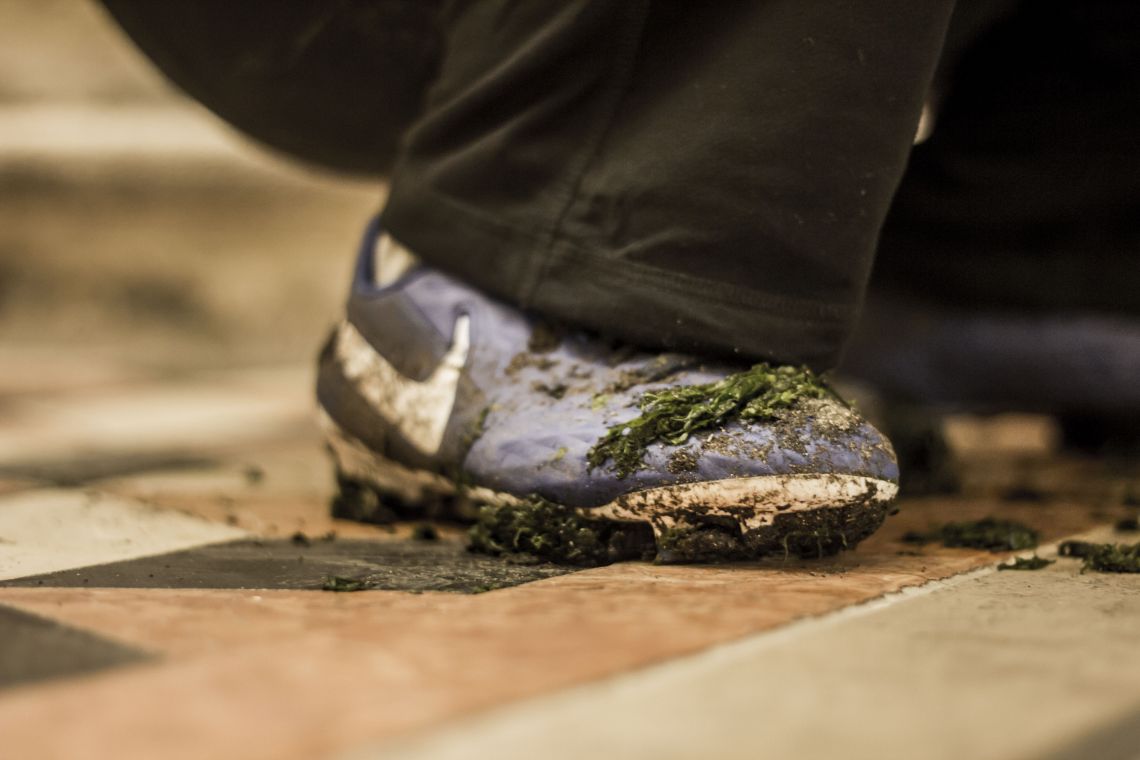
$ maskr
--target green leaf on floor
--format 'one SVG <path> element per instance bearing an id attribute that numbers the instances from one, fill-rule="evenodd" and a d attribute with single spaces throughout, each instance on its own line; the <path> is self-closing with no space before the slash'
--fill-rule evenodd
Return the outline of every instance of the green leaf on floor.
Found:
<path id="1" fill-rule="evenodd" d="M 908 543 L 923 544 L 939 541 L 945 546 L 983 549 L 994 552 L 1013 551 L 1035 548 L 1038 543 L 1038 532 L 1019 522 L 1006 519 L 988 517 L 980 520 L 949 523 L 926 533 L 912 531 L 903 535 L 902 540 Z"/>
<path id="2" fill-rule="evenodd" d="M 1058 552 L 1060 556 L 1084 559 L 1083 569 L 1109 573 L 1140 573 L 1140 543 L 1131 545 L 1124 544 L 1097 543 L 1081 541 L 1064 541 L 1059 545 Z"/>

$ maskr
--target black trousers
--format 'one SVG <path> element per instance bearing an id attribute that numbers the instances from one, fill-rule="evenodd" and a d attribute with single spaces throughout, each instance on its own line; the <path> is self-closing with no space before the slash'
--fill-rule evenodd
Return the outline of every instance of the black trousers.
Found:
<path id="1" fill-rule="evenodd" d="M 697 3 L 690 0 L 469 0 L 445 8 L 442 64 L 395 167 L 384 221 L 391 234 L 430 263 L 524 308 L 647 346 L 831 366 L 857 314 L 871 266 L 876 237 L 900 181 L 946 32 L 952 0 L 809 0 Z"/>
<path id="2" fill-rule="evenodd" d="M 970 307 L 1140 313 L 1140 4 L 1132 0 L 957 0 L 870 0 L 341 0 L 329 4 L 302 0 L 103 0 L 116 19 L 169 77 L 225 119 L 273 148 L 341 170 L 382 176 L 398 156 L 385 220 L 395 236 L 431 262 L 514 304 L 646 346 L 832 366 L 857 315 L 879 238 L 870 298 L 883 289 Z M 931 139 L 910 150 L 923 101 L 939 115 Z"/>
<path id="3" fill-rule="evenodd" d="M 1039 222 L 1069 223 L 1067 243 L 1056 247 L 1058 262 L 1085 244 L 1090 208 L 1120 228 L 1136 229 L 1136 163 L 1118 165 L 1137 156 L 1135 105 L 1122 102 L 1136 90 L 1136 14 L 1127 2 L 961 2 L 949 32 L 953 0 L 776 0 L 700 3 L 689 0 L 472 0 L 447 4 L 442 16 L 442 57 L 422 111 L 402 143 L 384 216 L 388 231 L 428 262 L 525 309 L 650 347 L 833 367 L 858 315 L 881 233 L 884 253 L 875 278 L 897 288 L 1001 300 L 1020 287 L 1019 273 L 1040 254 Z M 1134 301 L 1135 270 L 1107 295 L 1092 280 L 1074 297 L 1071 273 L 1047 267 L 1045 277 L 1074 300 Z M 942 122 L 903 180 L 923 105 L 940 106 Z M 1075 194 L 1071 178 L 1092 151 L 1098 172 Z M 1099 141 L 1096 119 L 1112 119 L 1107 144 Z M 979 258 L 1005 272 L 1004 280 L 986 277 Z M 1048 97 L 1059 86 L 1070 102 L 1062 109 Z"/>

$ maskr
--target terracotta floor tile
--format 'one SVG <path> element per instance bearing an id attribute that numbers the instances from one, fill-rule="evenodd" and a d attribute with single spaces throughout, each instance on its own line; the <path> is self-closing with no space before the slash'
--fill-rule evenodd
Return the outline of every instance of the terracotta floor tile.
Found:
<path id="1" fill-rule="evenodd" d="M 73 678 L 79 675 L 142 661 L 149 657 L 146 653 L 48 619 L 0 605 L 0 689 L 58 678 Z"/>
<path id="2" fill-rule="evenodd" d="M 428 730 L 406 740 L 352 750 L 342 760 L 435 760 L 492 757 L 573 760 L 589 757 L 654 758 L 842 758 L 853 760 L 913 757 L 935 760 L 1029 758 L 1133 758 L 1140 729 L 1140 658 L 1135 656 L 1136 630 L 1140 622 L 1140 577 L 1081 572 L 1081 562 L 1065 558 L 1037 573 L 983 572 L 859 611 L 757 637 L 686 659 Z M 1093 541 L 1120 540 L 1108 529 L 1083 535 Z"/>
<path id="3" fill-rule="evenodd" d="M 633 563 L 590 570 L 475 596 L 372 591 L 357 593 L 159 589 L 2 588 L 0 602 L 163 655 L 159 662 L 61 684 L 36 686 L 0 694 L 0 732 L 6 747 L 21 757 L 124 758 L 239 756 L 289 759 L 312 756 L 394 736 L 478 710 L 643 667 L 995 562 L 994 554 L 905 544 L 897 540 L 908 530 L 924 531 L 943 522 L 995 515 L 1024 521 L 1049 541 L 1113 519 L 1121 512 L 1104 494 L 1084 498 L 1076 485 L 1062 498 L 927 498 L 902 502 L 901 512 L 856 551 L 824 560 L 771 559 L 742 567 L 664 567 Z M 251 374 L 219 391 L 203 390 L 194 400 L 215 409 L 213 418 L 174 438 L 157 423 L 143 430 L 141 444 L 178 439 L 194 452 L 207 451 L 217 464 L 194 469 L 140 473 L 94 483 L 93 491 L 274 538 L 295 533 L 406 541 L 409 525 L 395 531 L 332 520 L 327 513 L 332 487 L 329 469 L 301 402 L 274 379 Z M 169 409 L 173 396 L 164 392 L 143 400 L 122 398 L 88 408 L 91 441 L 130 442 L 137 431 L 105 426 L 108 409 Z M 226 409 L 242 412 L 222 425 L 223 431 L 250 420 L 257 429 L 226 441 L 213 424 Z M 242 405 L 240 400 L 260 387 L 270 389 L 263 407 Z M 1067 465 L 1062 481 L 1081 485 L 1081 467 Z M 67 715 L 67 731 L 55 730 L 61 715 Z"/>
<path id="4" fill-rule="evenodd" d="M 203 591 L 199 590 L 1 589 L 0 602 L 57 619 L 145 649 L 170 653 L 166 663 L 100 676 L 64 687 L 38 687 L 0 697 L 0 735 L 29 756 L 84 757 L 109 736 L 117 737 L 116 757 L 237 755 L 242 757 L 299 758 L 397 735 L 486 707 L 549 692 L 661 661 L 997 561 L 990 553 L 927 546 L 918 553 L 895 540 L 902 531 L 952 516 L 966 519 L 1000 510 L 1037 526 L 1049 540 L 1095 523 L 1088 510 L 1069 504 L 956 504 L 949 499 L 908 503 L 877 538 L 852 553 L 820 561 L 780 560 L 735 567 L 664 567 L 633 563 L 592 570 L 471 597 L 438 594 Z M 75 715 L 65 735 L 47 728 L 59 714 Z M 170 737 L 188 737 L 181 750 Z"/>

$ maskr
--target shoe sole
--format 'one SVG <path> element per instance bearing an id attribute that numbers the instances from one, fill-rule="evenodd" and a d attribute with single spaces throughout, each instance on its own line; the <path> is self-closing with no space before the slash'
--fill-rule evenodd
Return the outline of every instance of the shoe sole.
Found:
<path id="1" fill-rule="evenodd" d="M 803 474 L 756 476 L 656 487 L 626 494 L 603 506 L 573 509 L 537 498 L 524 498 L 482 487 L 458 484 L 437 473 L 413 469 L 379 456 L 350 436 L 322 411 L 319 418 L 336 468 L 339 492 L 333 503 L 334 516 L 366 522 L 385 523 L 401 519 L 444 519 L 474 522 L 473 548 L 492 553 L 592 565 L 639 557 L 665 563 L 740 561 L 771 555 L 825 556 L 853 547 L 880 527 L 898 490 L 897 483 L 865 476 L 837 474 Z M 590 546 L 566 546 L 567 541 Z"/>

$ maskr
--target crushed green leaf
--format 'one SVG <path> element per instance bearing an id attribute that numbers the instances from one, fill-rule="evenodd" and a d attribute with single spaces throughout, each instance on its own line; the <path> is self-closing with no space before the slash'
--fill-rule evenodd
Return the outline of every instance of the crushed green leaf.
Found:
<path id="1" fill-rule="evenodd" d="M 807 367 L 777 366 L 761 363 L 745 371 L 732 374 L 714 383 L 675 387 L 643 394 L 638 402 L 641 413 L 638 417 L 610 428 L 587 455 L 590 468 L 599 467 L 611 460 L 618 477 L 625 477 L 641 468 L 646 447 L 659 441 L 674 445 L 684 444 L 693 433 L 719 425 L 733 418 L 752 420 L 770 419 L 805 398 L 820 398 L 829 393 L 821 380 Z"/>
<path id="2" fill-rule="evenodd" d="M 1083 569 L 1111 573 L 1140 573 L 1140 543 L 1131 545 L 1125 544 L 1102 544 L 1080 541 L 1064 541 L 1059 545 L 1058 553 L 1062 556 L 1084 559 Z"/>
<path id="3" fill-rule="evenodd" d="M 1108 544 L 1097 547 L 1091 555 L 1085 558 L 1085 568 L 1099 572 L 1124 573 L 1140 573 L 1140 544 L 1131 545 L 1119 544 Z"/>
<path id="4" fill-rule="evenodd" d="M 511 561 L 523 563 L 546 561 L 584 566 L 602 565 L 625 559 L 652 557 L 654 544 L 648 525 L 589 520 L 578 515 L 574 509 L 549 502 L 539 497 L 533 497 L 519 504 L 482 506 L 469 533 L 469 547 L 471 551 L 506 557 Z"/>
<path id="5" fill-rule="evenodd" d="M 340 576 L 331 575 L 326 576 L 322 584 L 321 589 L 325 591 L 340 592 L 353 592 L 365 590 L 371 587 L 370 583 L 364 580 L 358 579 L 353 579 Z"/>

